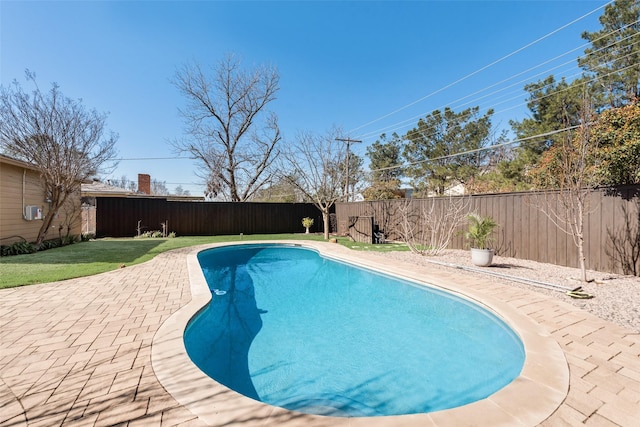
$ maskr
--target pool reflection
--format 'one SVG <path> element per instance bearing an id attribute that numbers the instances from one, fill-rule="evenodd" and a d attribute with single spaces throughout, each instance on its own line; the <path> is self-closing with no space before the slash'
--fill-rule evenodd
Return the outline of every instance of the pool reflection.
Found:
<path id="1" fill-rule="evenodd" d="M 254 251 L 242 251 L 232 252 L 226 257 L 213 257 L 206 262 L 204 272 L 212 292 L 212 299 L 208 306 L 190 323 L 185 334 L 185 340 L 188 340 L 187 351 L 192 360 L 208 375 L 226 386 L 254 399 L 260 400 L 251 379 L 248 364 L 248 353 L 254 339 L 262 327 L 261 314 L 267 313 L 256 306 L 254 283 L 246 269 L 246 263 L 259 249 Z"/>

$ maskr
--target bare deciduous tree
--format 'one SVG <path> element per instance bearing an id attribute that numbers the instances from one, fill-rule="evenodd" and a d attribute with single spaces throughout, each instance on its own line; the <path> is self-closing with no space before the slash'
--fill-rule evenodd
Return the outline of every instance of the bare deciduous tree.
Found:
<path id="1" fill-rule="evenodd" d="M 126 175 L 122 175 L 119 179 L 111 180 L 107 180 L 108 184 L 120 188 L 129 190 L 133 192 L 137 192 L 137 184 L 135 181 L 129 180 L 127 176 Z"/>
<path id="2" fill-rule="evenodd" d="M 187 99 L 187 105 L 179 110 L 187 126 L 186 131 L 190 138 L 174 141 L 173 145 L 179 153 L 190 153 L 201 165 L 204 171 L 199 175 L 206 180 L 208 196 L 233 201 L 245 201 L 272 179 L 274 172 L 272 166 L 281 137 L 276 114 L 266 112 L 267 105 L 274 100 L 279 89 L 279 75 L 274 68 L 260 67 L 248 72 L 242 69 L 237 59 L 230 54 L 208 73 L 198 65 L 186 65 L 176 73 L 173 83 Z M 258 123 L 258 118 L 265 118 L 261 127 Z"/>
<path id="3" fill-rule="evenodd" d="M 575 132 L 567 131 L 563 140 L 550 148 L 543 156 L 534 172 L 534 178 L 538 188 L 554 188 L 558 191 L 549 191 L 538 193 L 534 196 L 535 206 L 548 217 L 558 229 L 572 237 L 577 248 L 582 281 L 588 282 L 586 268 L 586 257 L 584 249 L 585 239 L 585 222 L 592 208 L 590 198 L 593 188 L 597 185 L 596 170 L 597 160 L 594 156 L 597 151 L 597 139 L 591 136 L 591 130 L 594 120 L 593 110 L 586 92 L 583 97 L 582 106 L 579 114 L 580 123 Z"/>
<path id="4" fill-rule="evenodd" d="M 68 198 L 64 205 L 63 205 L 61 209 L 65 214 L 65 218 L 64 222 L 60 226 L 59 232 L 59 236 L 62 240 L 64 231 L 64 238 L 74 238 L 71 233 L 75 226 L 81 223 L 82 217 L 82 207 L 80 198 Z"/>
<path id="5" fill-rule="evenodd" d="M 169 191 L 166 185 L 166 182 L 153 179 L 150 184 L 151 184 L 151 194 L 154 195 L 169 195 Z"/>
<path id="6" fill-rule="evenodd" d="M 408 245 L 412 252 L 424 255 L 437 255 L 447 248 L 457 229 L 464 221 L 468 213 L 471 201 L 470 197 L 434 197 L 416 201 L 407 198 L 401 208 L 401 232 L 403 241 Z"/>
<path id="7" fill-rule="evenodd" d="M 283 153 L 283 162 L 282 169 L 285 173 L 282 178 L 287 180 L 310 200 L 322 213 L 324 225 L 324 237 L 328 240 L 330 226 L 329 219 L 330 209 L 344 194 L 345 171 L 343 165 L 346 153 L 344 143 L 335 140 L 339 133 L 335 130 L 323 135 L 318 135 L 310 133 L 300 133 L 296 144 Z"/>
<path id="8" fill-rule="evenodd" d="M 104 164 L 114 159 L 116 153 L 114 147 L 118 135 L 105 130 L 106 115 L 86 108 L 80 100 L 74 100 L 64 96 L 56 84 L 47 92 L 42 92 L 36 83 L 35 75 L 27 70 L 26 77 L 35 87 L 30 94 L 24 91 L 20 84 L 16 81 L 10 86 L 0 88 L 0 148 L 8 155 L 30 163 L 38 168 L 49 205 L 49 209 L 44 219 L 36 240 L 36 245 L 42 243 L 56 215 L 72 195 L 76 194 L 79 200 L 81 182 L 97 174 Z"/>

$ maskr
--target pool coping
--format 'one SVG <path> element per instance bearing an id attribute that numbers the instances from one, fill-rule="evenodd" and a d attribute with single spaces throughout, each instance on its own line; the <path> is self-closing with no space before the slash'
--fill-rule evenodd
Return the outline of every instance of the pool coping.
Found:
<path id="1" fill-rule="evenodd" d="M 153 338 L 151 359 L 154 373 L 167 392 L 205 423 L 214 426 L 241 424 L 245 426 L 298 425 L 303 424 L 341 426 L 456 426 L 460 425 L 527 426 L 538 425 L 550 416 L 564 401 L 569 389 L 569 368 L 563 351 L 551 334 L 531 318 L 505 302 L 465 285 L 466 278 L 459 272 L 445 274 L 366 253 L 353 251 L 337 244 L 305 241 L 242 241 L 201 246 L 187 254 L 187 264 L 190 283 L 191 301 L 175 313 L 162 324 Z M 266 243 L 287 244 L 317 251 L 324 257 L 352 264 L 441 289 L 470 300 L 490 310 L 504 320 L 520 337 L 524 345 L 526 357 L 521 374 L 511 383 L 487 398 L 456 408 L 421 414 L 378 417 L 350 418 L 319 416 L 290 411 L 253 400 L 227 388 L 204 374 L 188 357 L 182 336 L 189 320 L 205 307 L 212 297 L 197 259 L 197 253 L 211 248 L 242 244 L 262 244 Z M 474 277 L 473 282 L 483 281 Z"/>

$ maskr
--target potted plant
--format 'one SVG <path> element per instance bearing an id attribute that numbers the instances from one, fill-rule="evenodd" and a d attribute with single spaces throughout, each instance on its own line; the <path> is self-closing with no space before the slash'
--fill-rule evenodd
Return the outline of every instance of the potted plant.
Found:
<path id="1" fill-rule="evenodd" d="M 494 249 L 489 248 L 493 240 L 491 235 L 493 231 L 498 225 L 491 217 L 483 217 L 476 213 L 471 213 L 468 217 L 469 226 L 465 236 L 470 241 L 472 262 L 475 265 L 484 267 L 492 264 Z"/>
<path id="2" fill-rule="evenodd" d="M 306 217 L 302 219 L 302 224 L 304 228 L 305 226 L 306 232 L 304 233 L 309 234 L 309 228 L 314 224 L 314 220 L 313 219 L 309 217 Z"/>

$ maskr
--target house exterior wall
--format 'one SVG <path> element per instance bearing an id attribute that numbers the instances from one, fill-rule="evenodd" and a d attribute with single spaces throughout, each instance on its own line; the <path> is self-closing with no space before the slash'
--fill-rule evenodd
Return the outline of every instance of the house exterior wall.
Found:
<path id="1" fill-rule="evenodd" d="M 26 220 L 24 206 L 36 206 L 41 209 L 43 219 L 48 214 L 49 204 L 45 201 L 46 197 L 38 171 L 26 163 L 0 157 L 0 244 L 7 245 L 24 239 L 29 242 L 35 241 L 42 224 L 42 219 Z M 46 235 L 46 239 L 56 238 L 67 233 L 67 217 L 72 220 L 74 215 L 69 215 L 62 209 L 56 217 Z M 78 212 L 76 220 L 72 222 L 70 234 L 76 235 L 80 234 L 80 217 Z M 79 193 L 77 197 L 79 205 Z"/>

